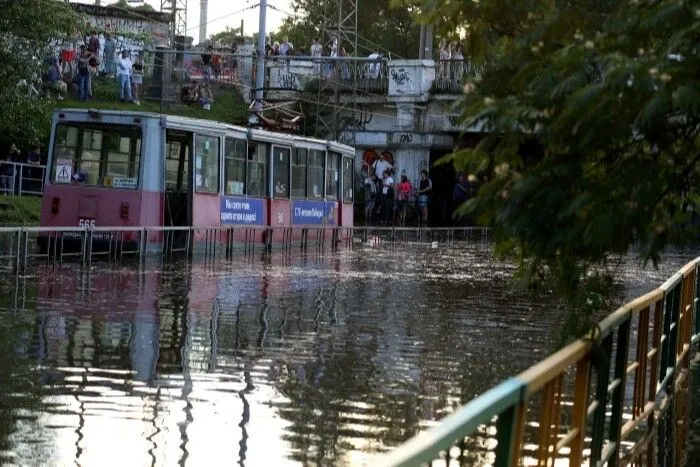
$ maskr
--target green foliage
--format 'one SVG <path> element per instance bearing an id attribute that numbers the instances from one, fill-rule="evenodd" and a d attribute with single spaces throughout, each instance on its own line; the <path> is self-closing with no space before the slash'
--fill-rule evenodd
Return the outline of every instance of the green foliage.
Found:
<path id="1" fill-rule="evenodd" d="M 458 151 L 449 160 L 481 181 L 478 195 L 463 206 L 462 213 L 469 212 L 496 231 L 500 252 L 518 257 L 523 274 L 532 280 L 548 276 L 557 278 L 559 289 L 573 298 L 585 289 L 591 268 L 638 245 L 642 260 L 658 262 L 666 246 L 696 239 L 698 231 L 689 223 L 686 207 L 695 205 L 700 179 L 700 70 L 697 46 L 700 41 L 700 0 L 682 2 L 667 0 L 605 3 L 585 1 L 528 1 L 485 0 L 478 2 L 441 2 L 433 16 L 443 29 L 480 25 L 489 34 L 487 71 L 479 79 L 466 84 L 460 105 L 465 123 L 482 126 L 489 132 L 475 147 Z"/>
<path id="2" fill-rule="evenodd" d="M 2 105 L 0 109 L 0 139 L 5 143 L 15 141 L 19 144 L 40 140 L 51 122 L 41 119 L 48 107 L 46 103 L 28 96 L 25 88 L 19 86 L 20 80 L 31 81 L 34 75 L 40 76 L 44 68 L 41 59 L 51 55 L 51 51 L 46 48 L 52 39 L 59 39 L 71 34 L 78 26 L 80 18 L 67 4 L 54 0 L 33 0 L 22 2 L 11 0 L 0 0 L 0 37 L 4 45 L 0 49 L 0 101 Z"/>
<path id="3" fill-rule="evenodd" d="M 409 58 L 417 58 L 420 25 L 416 19 L 416 7 L 406 0 L 400 0 L 398 8 L 392 8 L 392 0 L 380 0 L 369 2 L 358 2 L 357 31 L 358 55 L 363 56 L 375 52 Z M 326 24 L 338 24 L 338 13 L 335 2 L 319 2 L 315 0 L 291 0 L 291 6 L 298 17 L 287 17 L 277 32 L 273 34 L 274 40 L 282 39 L 286 34 L 293 43 L 296 49 L 308 53 L 314 37 L 319 37 L 324 44 L 330 42 L 330 36 L 323 34 L 324 18 L 328 18 Z M 350 53 L 350 46 L 341 44 Z M 349 8 L 346 1 L 345 8 Z"/>
<path id="4" fill-rule="evenodd" d="M 139 11 L 156 11 L 154 7 L 144 2 L 144 3 L 140 5 L 133 5 L 128 3 L 127 0 L 118 0 L 117 2 L 109 4 L 108 6 Z"/>
<path id="5" fill-rule="evenodd" d="M 209 37 L 209 41 L 217 47 L 226 47 L 235 48 L 234 46 L 241 37 L 241 28 L 233 28 L 227 27 L 224 31 L 214 34 Z"/>
<path id="6" fill-rule="evenodd" d="M 0 199 L 0 226 L 34 226 L 39 224 L 42 198 L 38 197 L 22 196 L 2 196 Z"/>

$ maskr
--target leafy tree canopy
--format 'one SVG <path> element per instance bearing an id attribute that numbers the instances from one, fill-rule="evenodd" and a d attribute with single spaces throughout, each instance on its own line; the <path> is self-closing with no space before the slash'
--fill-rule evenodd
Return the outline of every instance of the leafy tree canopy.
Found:
<path id="1" fill-rule="evenodd" d="M 26 145 L 39 140 L 47 134 L 50 123 L 46 118 L 48 101 L 29 97 L 25 88 L 19 85 L 22 80 L 31 81 L 34 76 L 40 76 L 45 68 L 43 59 L 53 55 L 53 50 L 48 47 L 51 41 L 73 34 L 80 23 L 79 15 L 66 3 L 55 0 L 34 0 L 23 2 L 12 0 L 0 0 L 0 35 L 3 45 L 0 49 L 0 89 L 0 115 L 2 139 L 6 143 L 15 142 L 19 145 Z"/>
<path id="2" fill-rule="evenodd" d="M 420 25 L 416 18 L 417 9 L 406 1 L 400 0 L 399 8 L 392 8 L 392 0 L 360 1 L 358 3 L 357 28 L 358 55 L 363 56 L 375 52 L 407 58 L 417 58 Z M 331 6 L 336 2 L 319 2 L 315 0 L 292 0 L 291 5 L 297 17 L 287 17 L 277 32 L 273 34 L 274 40 L 281 40 L 286 34 L 293 43 L 296 49 L 308 53 L 314 37 L 319 37 L 322 42 L 328 42 L 331 38 L 323 35 L 324 21 L 337 24 L 338 10 L 332 11 Z M 350 47 L 345 47 L 350 53 Z"/>
<path id="3" fill-rule="evenodd" d="M 141 4 L 137 5 L 128 3 L 127 0 L 118 0 L 118 1 L 108 5 L 109 6 L 129 9 L 137 11 L 157 11 L 152 6 L 146 3 Z"/>
<path id="4" fill-rule="evenodd" d="M 226 27 L 224 31 L 209 36 L 209 41 L 217 47 L 233 47 L 241 37 L 241 27 L 235 28 Z"/>
<path id="5" fill-rule="evenodd" d="M 697 229 L 689 223 L 687 206 L 697 206 L 700 183 L 700 0 L 627 0 L 623 2 L 523 0 L 482 0 L 475 2 L 439 1 L 432 17 L 442 31 L 472 30 L 471 41 L 483 43 L 489 62 L 483 75 L 467 82 L 460 106 L 465 123 L 488 130 L 476 147 L 456 151 L 450 161 L 482 182 L 477 195 L 464 206 L 484 224 L 495 229 L 500 251 L 518 256 L 523 271 L 536 278 L 548 272 L 558 279 L 563 290 L 573 293 L 582 290 L 592 266 L 605 263 L 611 254 L 625 254 L 635 245 L 643 260 L 657 262 L 667 246 L 697 238 Z"/>

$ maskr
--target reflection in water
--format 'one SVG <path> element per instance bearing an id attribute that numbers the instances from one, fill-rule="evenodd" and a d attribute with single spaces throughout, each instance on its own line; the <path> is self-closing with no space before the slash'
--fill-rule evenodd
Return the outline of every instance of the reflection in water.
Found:
<path id="1" fill-rule="evenodd" d="M 547 355 L 555 339 L 560 307 L 549 294 L 532 295 L 510 288 L 511 266 L 493 261 L 487 246 L 441 247 L 438 251 L 416 244 L 389 251 L 371 249 L 320 256 L 272 256 L 253 261 L 215 264 L 180 263 L 139 271 L 129 267 L 113 268 L 97 264 L 90 271 L 67 265 L 57 269 L 38 267 L 34 276 L 0 278 L 0 350 L 7 360 L 0 370 L 0 463 L 103 465 L 112 462 L 122 465 L 217 465 L 370 464 L 373 456 L 408 439 L 486 389 Z M 673 256 L 667 269 L 650 274 L 621 275 L 630 293 L 638 294 L 642 284 L 657 283 L 689 257 L 682 253 Z M 478 443 L 483 451 L 491 434 L 485 432 Z"/>

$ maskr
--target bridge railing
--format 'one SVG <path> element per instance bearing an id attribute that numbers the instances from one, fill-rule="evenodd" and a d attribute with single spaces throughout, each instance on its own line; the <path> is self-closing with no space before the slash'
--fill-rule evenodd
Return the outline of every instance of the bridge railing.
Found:
<path id="1" fill-rule="evenodd" d="M 614 465 L 621 463 L 681 465 L 688 434 L 688 374 L 691 346 L 697 342 L 700 331 L 698 316 L 698 258 L 688 264 L 657 289 L 628 303 L 600 322 L 597 328 L 584 339 L 578 339 L 517 376 L 509 379 L 473 400 L 432 429 L 420 434 L 381 459 L 378 465 L 392 466 L 493 464 L 497 466 L 534 465 L 553 465 L 559 461 L 568 461 L 568 465 Z"/>

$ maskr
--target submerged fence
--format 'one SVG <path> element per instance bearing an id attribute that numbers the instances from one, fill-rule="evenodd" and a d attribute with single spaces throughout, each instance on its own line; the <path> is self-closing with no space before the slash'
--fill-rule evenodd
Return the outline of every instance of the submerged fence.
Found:
<path id="1" fill-rule="evenodd" d="M 684 464 L 689 425 L 689 366 L 692 348 L 700 335 L 700 322 L 698 318 L 699 258 L 685 266 L 657 289 L 628 303 L 603 320 L 587 338 L 577 340 L 515 377 L 509 379 L 473 400 L 432 429 L 417 436 L 387 455 L 379 464 L 389 466 L 446 465 L 547 466 L 561 463 L 571 465 L 614 465 L 621 464 L 679 466 Z"/>
<path id="2" fill-rule="evenodd" d="M 37 260 L 55 264 L 65 261 L 78 261 L 85 264 L 99 258 L 119 261 L 131 258 L 143 261 L 151 255 L 165 258 L 202 256 L 208 258 L 220 257 L 230 259 L 240 252 L 248 253 L 292 248 L 326 250 L 337 250 L 342 248 L 391 246 L 409 242 L 425 243 L 433 246 L 463 241 L 490 241 L 488 229 L 467 227 L 437 228 L 374 227 L 370 226 L 345 227 L 301 226 L 277 227 L 244 226 L 186 227 L 96 227 L 87 223 L 84 227 L 0 227 L 0 266 L 20 270 Z"/>

